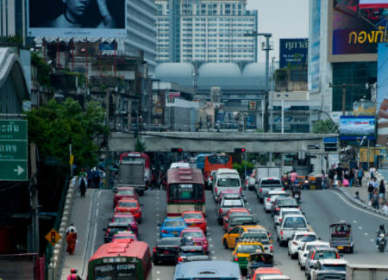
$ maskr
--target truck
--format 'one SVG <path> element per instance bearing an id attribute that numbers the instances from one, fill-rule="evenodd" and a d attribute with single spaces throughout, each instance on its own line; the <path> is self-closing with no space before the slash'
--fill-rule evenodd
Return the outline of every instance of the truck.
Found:
<path id="1" fill-rule="evenodd" d="M 256 177 L 256 182 L 258 182 L 260 178 L 269 177 L 279 178 L 280 179 L 282 174 L 281 173 L 281 168 L 279 167 L 257 167 L 255 171 Z"/>
<path id="2" fill-rule="evenodd" d="M 146 190 L 147 180 L 145 172 L 145 162 L 144 158 L 140 157 L 131 157 L 127 160 L 120 160 L 119 171 L 119 186 L 130 186 L 135 188 L 139 195 L 144 195 L 144 191 Z"/>
<path id="3" fill-rule="evenodd" d="M 362 264 L 349 264 L 348 262 L 346 269 L 346 280 L 388 280 L 388 265 Z"/>

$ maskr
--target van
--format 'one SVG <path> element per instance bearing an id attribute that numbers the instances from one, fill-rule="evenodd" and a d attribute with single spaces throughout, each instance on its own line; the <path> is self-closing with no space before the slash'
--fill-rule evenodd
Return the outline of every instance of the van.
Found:
<path id="1" fill-rule="evenodd" d="M 228 169 L 222 168 L 223 169 L 218 169 L 216 173 L 214 174 L 212 192 L 213 190 L 213 195 L 215 200 L 218 201 L 219 195 L 222 191 L 229 191 L 237 193 L 242 194 L 242 189 L 241 180 L 239 174 L 236 170 L 232 169 Z"/>

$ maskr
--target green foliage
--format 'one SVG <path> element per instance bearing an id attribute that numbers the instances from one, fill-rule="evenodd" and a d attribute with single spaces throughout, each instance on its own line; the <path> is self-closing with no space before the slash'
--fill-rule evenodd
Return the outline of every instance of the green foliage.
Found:
<path id="1" fill-rule="evenodd" d="M 41 86 L 46 86 L 50 87 L 51 86 L 50 79 L 51 68 L 50 67 L 45 60 L 36 53 L 32 51 L 31 56 L 31 64 L 37 68 L 37 75 L 38 81 Z"/>
<path id="2" fill-rule="evenodd" d="M 314 122 L 313 125 L 312 129 L 313 133 L 321 134 L 330 133 L 336 133 L 338 132 L 338 128 L 336 124 L 330 119 L 326 119 L 328 120 L 319 120 Z"/>
<path id="3" fill-rule="evenodd" d="M 240 174 L 244 174 L 245 170 L 245 167 L 248 171 L 249 170 L 254 168 L 254 164 L 251 162 L 244 160 L 240 163 L 233 163 L 233 169 L 236 169 Z"/>
<path id="4" fill-rule="evenodd" d="M 79 167 L 93 166 L 96 165 L 99 148 L 95 142 L 96 138 L 102 136 L 107 136 L 109 132 L 106 126 L 103 125 L 105 113 L 102 107 L 96 102 L 92 102 L 88 103 L 84 112 L 78 102 L 69 98 L 62 104 L 58 103 L 54 100 L 50 100 L 48 104 L 35 109 L 28 113 L 29 129 L 29 140 L 37 144 L 41 158 L 56 158 L 65 165 L 68 165 L 69 157 L 69 144 L 72 143 L 72 151 L 75 158 L 75 164 Z"/>
<path id="5" fill-rule="evenodd" d="M 277 69 L 274 74 L 274 78 L 276 82 L 279 82 L 286 81 L 288 77 L 288 73 L 286 68 L 279 68 L 281 69 Z"/>
<path id="6" fill-rule="evenodd" d="M 146 149 L 145 143 L 141 141 L 142 140 L 138 137 L 136 138 L 135 151 L 138 152 L 144 152 Z"/>

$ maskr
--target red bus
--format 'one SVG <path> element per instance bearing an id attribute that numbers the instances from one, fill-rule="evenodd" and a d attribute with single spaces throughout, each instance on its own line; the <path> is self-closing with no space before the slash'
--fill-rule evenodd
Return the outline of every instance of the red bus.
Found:
<path id="1" fill-rule="evenodd" d="M 233 167 L 232 162 L 232 158 L 230 155 L 222 154 L 214 154 L 205 157 L 204 170 L 204 177 L 206 182 L 208 178 L 211 172 L 211 171 L 220 169 L 221 168 L 225 168 L 232 169 Z"/>
<path id="2" fill-rule="evenodd" d="M 183 211 L 202 211 L 205 215 L 205 188 L 202 173 L 198 168 L 172 168 L 167 171 L 167 215 L 172 216 L 180 216 Z"/>
<path id="3" fill-rule="evenodd" d="M 138 152 L 126 152 L 120 154 L 120 164 L 123 162 L 128 161 L 132 161 L 142 159 L 144 160 L 144 178 L 147 186 L 151 181 L 151 177 L 150 160 L 149 156 L 147 154 Z"/>
<path id="4" fill-rule="evenodd" d="M 148 244 L 140 241 L 128 240 L 128 242 L 115 242 L 107 243 L 98 248 L 94 255 L 90 259 L 88 265 L 88 273 L 87 280 L 94 280 L 103 279 L 106 280 L 122 280 L 126 279 L 135 280 L 151 280 L 152 275 L 151 271 L 152 267 L 150 250 Z"/>

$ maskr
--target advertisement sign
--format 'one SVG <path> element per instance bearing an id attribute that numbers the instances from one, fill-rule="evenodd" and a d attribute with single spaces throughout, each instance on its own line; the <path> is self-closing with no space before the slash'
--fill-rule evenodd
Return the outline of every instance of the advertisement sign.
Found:
<path id="1" fill-rule="evenodd" d="M 385 9 L 369 8 L 361 8 L 360 4 L 365 6 L 366 2 L 364 1 L 359 2 L 358 0 L 333 0 L 332 33 L 332 54 L 335 55 L 358 54 L 372 54 L 377 52 L 377 44 L 386 41 L 386 36 L 385 31 L 387 23 Z M 373 1 L 377 3 L 382 1 Z"/>
<path id="2" fill-rule="evenodd" d="M 321 17 L 321 0 L 313 0 L 310 12 L 311 14 L 310 26 L 311 26 L 309 39 L 310 37 L 310 49 L 308 55 L 309 59 L 308 74 L 308 87 L 310 91 L 314 92 L 318 92 L 320 89 L 320 39 Z"/>
<path id="3" fill-rule="evenodd" d="M 55 0 L 28 0 L 28 36 L 34 37 L 75 38 L 122 38 L 126 36 L 125 23 L 126 9 L 125 0 Z"/>
<path id="4" fill-rule="evenodd" d="M 376 111 L 378 124 L 377 127 L 377 133 L 378 137 L 376 142 L 381 145 L 388 146 L 387 141 L 388 143 L 388 81 L 387 77 L 388 73 L 388 43 L 382 43 L 378 45 L 378 50 L 377 85 L 378 83 L 377 92 L 376 103 L 377 113 Z"/>
<path id="5" fill-rule="evenodd" d="M 388 0 L 360 0 L 360 5 L 359 5 L 361 9 L 374 8 L 388 8 Z"/>
<path id="6" fill-rule="evenodd" d="M 307 60 L 308 46 L 308 39 L 303 38 L 299 39 L 280 39 L 280 60 L 279 64 L 281 69 L 290 65 L 297 65 L 301 66 L 305 65 Z"/>
<path id="7" fill-rule="evenodd" d="M 376 122 L 374 116 L 340 116 L 340 123 L 339 127 L 340 137 L 341 140 L 360 140 L 364 136 L 371 140 L 375 139 L 375 126 Z"/>

